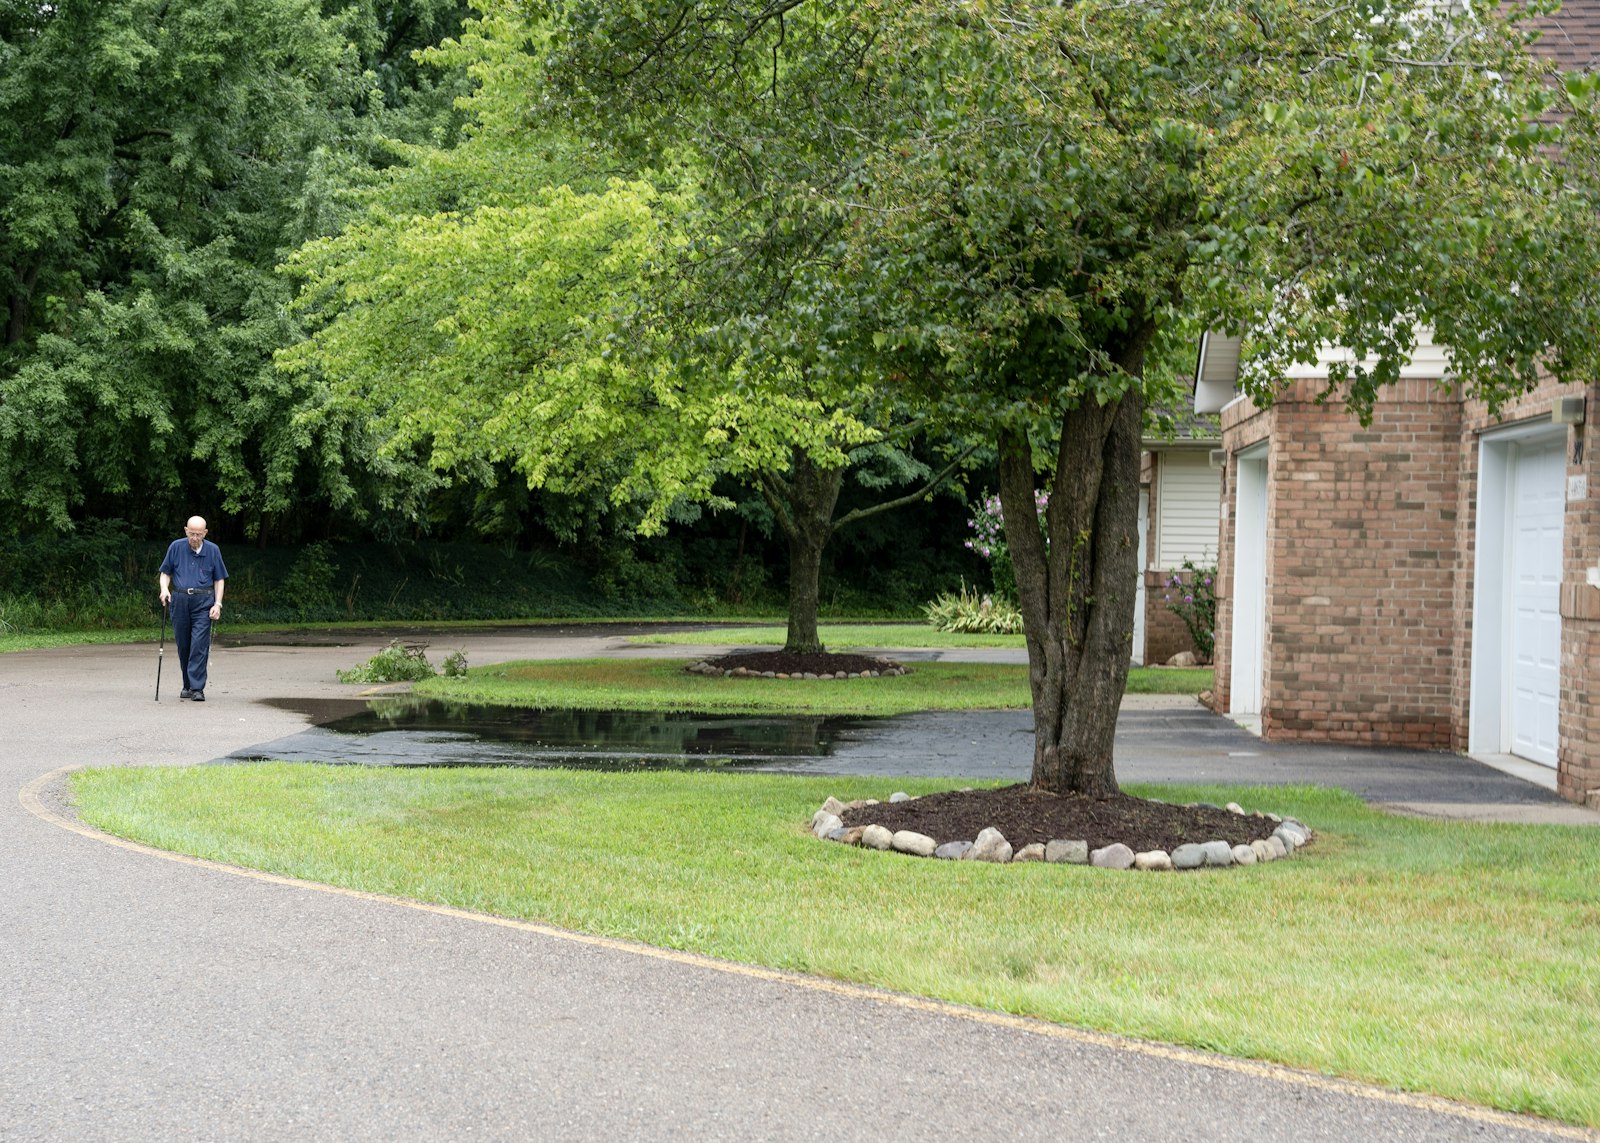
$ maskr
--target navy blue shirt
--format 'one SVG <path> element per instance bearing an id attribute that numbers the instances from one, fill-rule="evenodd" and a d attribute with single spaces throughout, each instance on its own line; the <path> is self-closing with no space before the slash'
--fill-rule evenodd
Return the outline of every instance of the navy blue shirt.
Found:
<path id="1" fill-rule="evenodd" d="M 228 574 L 218 546 L 208 540 L 203 540 L 198 553 L 191 548 L 187 539 L 177 539 L 169 547 L 158 571 L 171 577 L 171 587 L 175 590 L 190 588 L 211 589 L 215 582 L 227 579 Z"/>

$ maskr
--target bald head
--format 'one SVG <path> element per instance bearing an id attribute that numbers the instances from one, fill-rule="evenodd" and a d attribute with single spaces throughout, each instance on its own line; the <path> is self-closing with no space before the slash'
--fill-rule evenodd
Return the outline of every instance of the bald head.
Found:
<path id="1" fill-rule="evenodd" d="M 206 522 L 203 518 L 196 515 L 189 518 L 185 527 L 185 534 L 191 548 L 195 551 L 199 551 L 207 533 L 207 527 Z"/>

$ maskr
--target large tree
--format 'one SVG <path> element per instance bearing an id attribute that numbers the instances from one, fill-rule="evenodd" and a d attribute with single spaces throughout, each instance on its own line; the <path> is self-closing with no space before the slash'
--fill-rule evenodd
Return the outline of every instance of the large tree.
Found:
<path id="1" fill-rule="evenodd" d="M 910 446 L 929 418 L 910 415 L 857 360 L 842 366 L 816 350 L 822 341 L 774 295 L 763 308 L 761 341 L 728 337 L 706 297 L 749 286 L 740 263 L 719 258 L 725 239 L 707 227 L 697 168 L 664 154 L 656 166 L 638 171 L 627 149 L 594 145 L 527 112 L 549 39 L 517 11 L 487 4 L 458 40 L 431 54 L 443 64 L 466 68 L 478 84 L 463 106 L 468 122 L 459 146 L 404 148 L 405 163 L 366 196 L 367 213 L 337 235 L 308 244 L 291 261 L 312 335 L 279 358 L 287 370 L 325 382 L 327 396 L 306 423 L 366 416 L 387 443 L 380 454 L 422 451 L 435 469 L 469 480 L 494 464 L 510 463 L 535 487 L 568 494 L 603 489 L 617 505 L 641 505 L 640 531 L 654 533 L 687 504 L 730 505 L 716 485 L 729 476 L 756 487 L 789 545 L 789 651 L 819 652 L 820 573 L 825 546 L 838 529 L 929 495 L 972 450 L 958 447 L 939 470 L 912 458 Z M 850 473 L 873 497 L 841 511 L 841 492 Z"/>
<path id="2" fill-rule="evenodd" d="M 1035 721 L 1033 784 L 1053 792 L 1114 792 L 1113 731 L 1130 661 L 1140 428 L 1152 387 L 1169 383 L 1148 366 L 1194 325 L 1260 332 L 1245 382 L 1265 399 L 1289 362 L 1314 360 L 1325 344 L 1348 346 L 1363 363 L 1333 371 L 1329 395 L 1364 416 L 1424 326 L 1453 350 L 1454 383 L 1493 404 L 1532 385 L 1542 369 L 1567 377 L 1596 363 L 1597 187 L 1593 82 L 1555 77 L 1529 53 L 1526 13 L 1407 1 L 1264 0 L 1200 5 L 1176 0 L 854 0 L 634 0 L 549 0 L 562 32 L 551 68 L 567 108 L 637 149 L 690 148 L 702 156 L 721 253 L 797 307 L 829 312 L 828 356 L 873 358 L 905 397 L 938 405 L 991 435 L 1000 452 L 1000 491 L 1027 634 Z M 725 292 L 719 328 L 765 337 L 756 288 Z M 1032 522 L 1039 486 L 1049 488 L 1048 543 Z"/>

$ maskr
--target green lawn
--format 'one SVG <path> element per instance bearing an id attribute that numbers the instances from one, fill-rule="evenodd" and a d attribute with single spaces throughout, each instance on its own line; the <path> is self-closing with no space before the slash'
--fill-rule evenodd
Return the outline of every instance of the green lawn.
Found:
<path id="1" fill-rule="evenodd" d="M 785 680 L 708 678 L 686 673 L 682 659 L 587 659 L 514 662 L 472 669 L 466 678 L 435 677 L 412 684 L 416 694 L 458 701 L 533 708 L 660 710 L 713 712 L 872 715 L 893 715 L 927 710 L 1026 709 L 1031 705 L 1025 665 L 952 662 L 914 663 L 907 675 L 866 680 Z M 1210 670 L 1153 669 L 1133 672 L 1128 689 L 1182 694 L 1197 693 L 1210 685 Z"/>
<path id="2" fill-rule="evenodd" d="M 904 648 L 1025 647 L 1023 635 L 969 634 L 939 631 L 924 623 L 877 624 L 824 624 L 819 627 L 819 639 L 830 650 L 882 647 Z M 787 640 L 785 624 L 754 626 L 718 627 L 701 631 L 660 633 L 630 636 L 630 642 L 650 644 L 701 644 L 755 646 L 781 646 Z"/>
<path id="3" fill-rule="evenodd" d="M 1247 869 L 1191 874 L 1112 873 L 1083 867 L 935 862 L 817 842 L 804 828 L 824 796 L 885 798 L 896 788 L 928 793 L 941 782 L 667 772 L 611 774 L 556 770 L 394 769 L 272 764 L 181 769 L 110 768 L 76 774 L 72 791 L 85 821 L 156 846 L 327 883 L 426 900 L 1150 1039 L 1189 1045 L 1600 1127 L 1600 830 L 1423 822 L 1377 814 L 1350 794 L 1306 789 L 1174 789 L 1165 796 L 1242 804 L 1294 815 L 1319 830 L 1314 846 L 1292 860 Z"/>
<path id="4" fill-rule="evenodd" d="M 607 709 L 800 714 L 891 715 L 926 710 L 1027 708 L 1030 704 L 1026 667 L 1011 664 L 937 663 L 918 664 L 905 676 L 864 680 L 784 680 L 708 678 L 687 673 L 682 660 L 650 659 L 587 659 L 516 662 L 472 669 L 465 679 L 432 678 L 413 684 L 414 693 L 460 701 L 535 708 Z"/>

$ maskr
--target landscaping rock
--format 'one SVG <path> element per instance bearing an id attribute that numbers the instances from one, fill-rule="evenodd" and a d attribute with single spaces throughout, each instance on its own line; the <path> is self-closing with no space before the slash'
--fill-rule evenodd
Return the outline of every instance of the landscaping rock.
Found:
<path id="1" fill-rule="evenodd" d="M 1242 844 L 1231 847 L 1232 859 L 1235 864 L 1249 866 L 1257 863 L 1257 855 L 1251 846 Z"/>
<path id="2" fill-rule="evenodd" d="M 843 829 L 843 823 L 839 816 L 819 810 L 813 821 L 812 831 L 817 837 L 824 837 L 830 832 L 837 829 Z"/>
<path id="3" fill-rule="evenodd" d="M 1279 840 L 1290 855 L 1301 843 L 1301 836 L 1298 832 L 1280 825 L 1272 834 L 1272 838 Z"/>
<path id="4" fill-rule="evenodd" d="M 962 860 L 972 847 L 972 842 L 962 840 L 944 843 L 935 849 L 934 854 L 936 858 L 948 860 Z"/>
<path id="5" fill-rule="evenodd" d="M 1045 858 L 1047 862 L 1054 863 L 1087 864 L 1089 852 L 1087 842 L 1082 840 L 1051 840 L 1045 846 Z"/>
<path id="6" fill-rule="evenodd" d="M 1137 853 L 1134 858 L 1134 868 L 1139 870 L 1158 871 L 1169 871 L 1173 869 L 1172 857 L 1166 851 L 1160 850 Z"/>
<path id="7" fill-rule="evenodd" d="M 1264 844 L 1268 847 L 1273 859 L 1279 859 L 1289 856 L 1290 851 L 1281 838 L 1275 834 L 1265 840 Z"/>
<path id="8" fill-rule="evenodd" d="M 897 851 L 923 857 L 931 857 L 938 846 L 934 839 L 923 834 L 908 830 L 901 830 L 893 833 L 891 840 L 891 848 Z"/>
<path id="9" fill-rule="evenodd" d="M 1194 652 L 1187 651 L 1177 653 L 1167 660 L 1166 666 L 1179 667 L 1192 667 L 1197 666 L 1198 660 Z"/>
<path id="10" fill-rule="evenodd" d="M 1233 802 L 1229 802 L 1225 807 L 1226 810 L 1237 815 L 1243 816 L 1246 812 L 1240 804 Z"/>
<path id="11" fill-rule="evenodd" d="M 1171 857 L 1174 868 L 1181 870 L 1194 869 L 1198 868 L 1205 864 L 1205 855 L 1200 845 L 1193 843 L 1189 843 L 1180 846 L 1172 851 Z"/>
<path id="12" fill-rule="evenodd" d="M 824 812 L 842 816 L 843 812 L 848 808 L 845 804 L 841 802 L 835 797 L 829 796 L 825 801 L 820 809 Z"/>
<path id="13" fill-rule="evenodd" d="M 860 845 L 863 833 L 867 827 L 857 826 L 845 830 L 843 836 L 838 839 L 841 843 L 854 846 Z"/>
<path id="14" fill-rule="evenodd" d="M 981 831 L 966 856 L 966 860 L 977 860 L 998 863 L 1009 863 L 1013 855 L 1013 848 L 999 831 L 991 827 Z"/>
<path id="15" fill-rule="evenodd" d="M 910 794 L 903 792 L 896 792 L 890 795 L 889 802 L 892 804 L 913 800 Z"/>
<path id="16" fill-rule="evenodd" d="M 1232 853 L 1232 848 L 1226 841 L 1214 840 L 1201 844 L 1206 866 L 1225 867 L 1233 864 Z"/>
<path id="17" fill-rule="evenodd" d="M 1256 840 L 1251 843 L 1250 848 L 1256 857 L 1258 862 L 1267 862 L 1275 859 L 1270 848 L 1264 840 Z"/>
<path id="18" fill-rule="evenodd" d="M 861 846 L 868 848 L 885 851 L 890 849 L 893 835 L 891 831 L 884 827 L 875 824 L 865 827 L 861 839 Z"/>
<path id="19" fill-rule="evenodd" d="M 1135 860 L 1135 855 L 1129 847 L 1121 843 L 1114 843 L 1109 846 L 1095 850 L 1090 855 L 1089 864 L 1094 867 L 1124 870 L 1132 868 Z"/>
<path id="20" fill-rule="evenodd" d="M 1013 857 L 1013 862 L 1042 862 L 1045 858 L 1045 843 L 1032 843 L 1016 851 Z"/>

